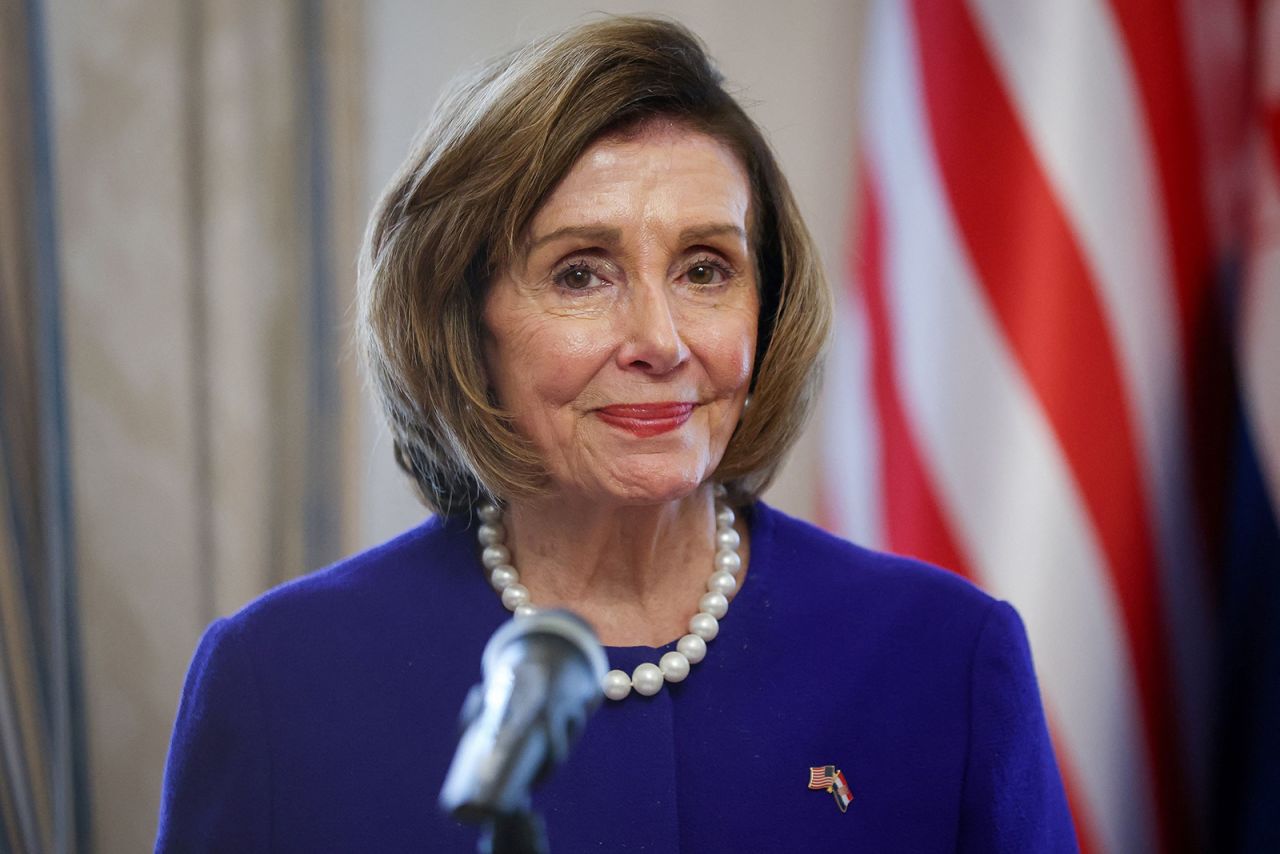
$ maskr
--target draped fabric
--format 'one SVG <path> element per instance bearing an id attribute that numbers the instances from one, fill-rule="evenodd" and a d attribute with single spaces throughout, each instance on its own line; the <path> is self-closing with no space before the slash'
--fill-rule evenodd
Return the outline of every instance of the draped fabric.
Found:
<path id="1" fill-rule="evenodd" d="M 1082 847 L 1088 851 L 1190 850 L 1225 839 L 1221 797 L 1222 688 L 1228 670 L 1264 666 L 1256 634 L 1234 639 L 1234 658 L 1221 659 L 1225 611 L 1220 610 L 1234 531 L 1246 515 L 1270 513 L 1263 500 L 1243 506 L 1231 479 L 1243 452 L 1234 444 L 1236 369 L 1230 312 L 1249 231 L 1254 72 L 1280 53 L 1280 39 L 1267 43 L 1253 3 L 1014 0 L 887 1 L 875 3 L 869 24 L 851 280 L 842 297 L 825 439 L 831 460 L 822 496 L 828 524 L 858 539 L 931 560 L 970 577 L 1017 607 L 1026 621 Z M 1260 317 L 1280 284 L 1256 251 L 1246 321 L 1265 327 L 1248 341 L 1271 354 L 1270 368 L 1254 368 L 1254 412 L 1274 412 L 1280 390 L 1274 358 L 1280 321 Z M 1280 575 L 1274 551 L 1251 552 L 1251 577 Z M 1275 215 L 1253 237 L 1275 244 Z M 1256 677 L 1240 696 L 1262 696 Z M 1242 615 L 1256 624 L 1260 603 Z M 1280 602 L 1266 604 L 1274 624 Z"/>
<path id="2" fill-rule="evenodd" d="M 57 279 L 54 263 L 48 136 L 39 27 L 31 4 L 9 3 L 0 8 L 0 128 L 0 289 L 0 852 L 74 852 L 79 846 L 78 831 L 84 829 L 83 777 L 77 708 L 76 635 L 73 617 L 68 494 L 64 452 Z"/>
<path id="3" fill-rule="evenodd" d="M 347 341 L 359 234 L 368 202 L 363 182 L 363 7 L 338 0 L 191 0 L 121 0 L 107 4 L 45 3 L 61 310 L 64 335 L 80 629 L 83 640 L 87 763 L 92 770 L 93 848 L 105 852 L 146 850 L 154 840 L 163 766 L 186 667 L 204 627 L 268 589 L 352 550 L 365 454 L 356 429 L 365 405 Z"/>

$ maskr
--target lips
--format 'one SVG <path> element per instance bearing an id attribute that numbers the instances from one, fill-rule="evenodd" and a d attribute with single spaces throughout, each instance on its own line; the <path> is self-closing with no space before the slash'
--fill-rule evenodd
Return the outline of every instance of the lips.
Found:
<path id="1" fill-rule="evenodd" d="M 664 402 L 656 403 L 615 404 L 595 410 L 598 417 L 607 424 L 642 438 L 654 436 L 674 430 L 683 425 L 689 419 L 696 404 L 689 402 Z"/>

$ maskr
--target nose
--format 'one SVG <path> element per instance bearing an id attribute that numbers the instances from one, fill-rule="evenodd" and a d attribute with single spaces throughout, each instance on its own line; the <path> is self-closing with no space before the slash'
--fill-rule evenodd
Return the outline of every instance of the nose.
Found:
<path id="1" fill-rule="evenodd" d="M 680 331 L 680 325 L 665 286 L 656 285 L 636 288 L 626 310 L 624 341 L 618 352 L 619 365 L 625 369 L 638 370 L 655 375 L 664 375 L 676 369 L 690 358 L 689 350 Z"/>

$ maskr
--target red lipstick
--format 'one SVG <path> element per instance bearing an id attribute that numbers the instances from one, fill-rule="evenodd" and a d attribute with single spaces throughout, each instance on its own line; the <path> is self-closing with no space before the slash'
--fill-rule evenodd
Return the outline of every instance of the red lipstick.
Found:
<path id="1" fill-rule="evenodd" d="M 617 404 L 594 410 L 600 419 L 610 425 L 626 431 L 640 438 L 645 438 L 672 431 L 683 425 L 691 416 L 695 404 L 686 402 L 664 402 L 658 403 Z"/>

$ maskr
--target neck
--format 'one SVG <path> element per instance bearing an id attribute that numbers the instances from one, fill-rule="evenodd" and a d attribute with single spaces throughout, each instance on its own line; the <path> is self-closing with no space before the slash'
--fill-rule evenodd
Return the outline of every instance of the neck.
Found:
<path id="1" fill-rule="evenodd" d="M 714 502 L 709 485 L 683 499 L 654 506 L 605 506 L 600 503 L 555 496 L 517 503 L 506 510 L 507 542 L 522 580 L 538 607 L 564 607 L 575 611 L 592 623 L 604 644 L 616 646 L 642 645 L 661 646 L 688 632 L 687 621 L 696 612 L 714 557 Z"/>

